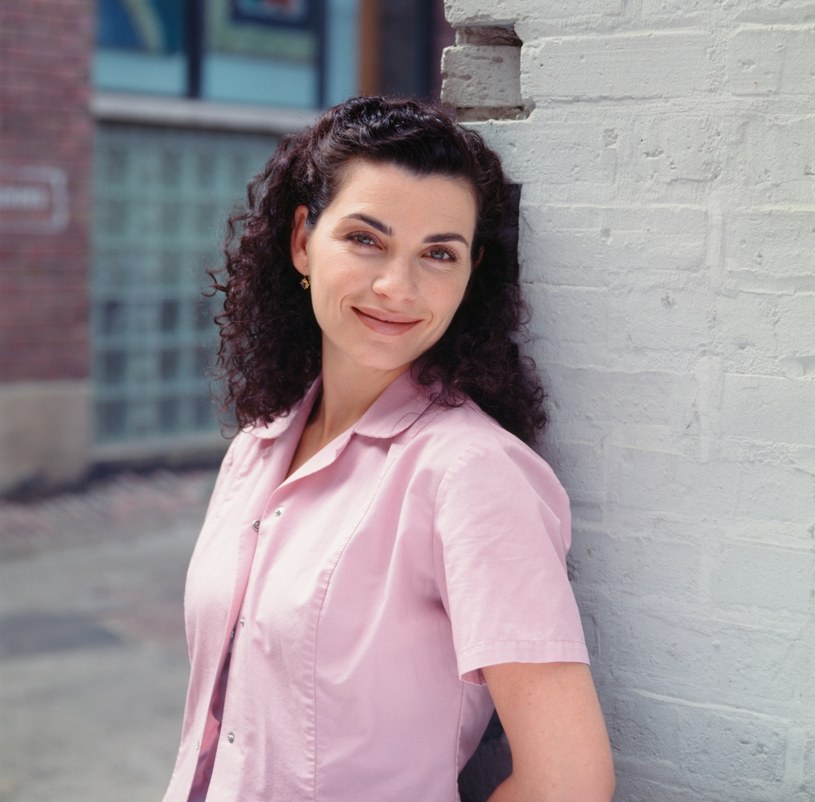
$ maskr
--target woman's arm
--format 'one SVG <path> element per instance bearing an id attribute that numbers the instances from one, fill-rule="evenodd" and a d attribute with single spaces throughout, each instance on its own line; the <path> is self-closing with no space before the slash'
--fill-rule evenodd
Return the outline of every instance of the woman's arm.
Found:
<path id="1" fill-rule="evenodd" d="M 512 773 L 495 791 L 487 802 L 609 802 L 614 794 L 615 782 L 610 746 L 604 722 L 588 666 L 581 663 L 508 663 L 483 668 L 483 674 L 510 744 L 513 766 Z"/>

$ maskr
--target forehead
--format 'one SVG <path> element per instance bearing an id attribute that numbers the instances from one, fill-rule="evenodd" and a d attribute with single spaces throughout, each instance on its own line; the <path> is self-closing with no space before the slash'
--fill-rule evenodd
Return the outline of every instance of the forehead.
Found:
<path id="1" fill-rule="evenodd" d="M 435 212 L 470 217 L 473 224 L 477 213 L 476 192 L 471 182 L 465 178 L 438 173 L 420 174 L 409 170 L 393 162 L 379 162 L 361 159 L 353 159 L 342 166 L 337 175 L 337 187 L 329 207 L 346 206 L 350 204 L 378 204 L 388 206 L 410 206 L 420 201 L 423 208 L 434 207 Z"/>

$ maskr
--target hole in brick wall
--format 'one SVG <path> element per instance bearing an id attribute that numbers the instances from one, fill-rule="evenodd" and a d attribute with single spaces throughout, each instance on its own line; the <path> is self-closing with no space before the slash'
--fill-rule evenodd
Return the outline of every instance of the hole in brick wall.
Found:
<path id="1" fill-rule="evenodd" d="M 464 44 L 484 46 L 510 46 L 520 48 L 522 44 L 513 27 L 463 27 L 456 29 L 456 45 Z"/>
<path id="2" fill-rule="evenodd" d="M 463 122 L 494 120 L 515 120 L 527 118 L 531 110 L 522 100 L 520 88 L 520 51 L 523 44 L 512 26 L 461 27 L 456 30 L 456 45 L 446 51 L 443 63 L 443 78 L 442 99 L 457 109 L 458 119 Z"/>

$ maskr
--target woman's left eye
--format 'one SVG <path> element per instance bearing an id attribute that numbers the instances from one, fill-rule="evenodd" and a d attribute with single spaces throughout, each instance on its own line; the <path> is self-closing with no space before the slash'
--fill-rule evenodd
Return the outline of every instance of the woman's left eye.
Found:
<path id="1" fill-rule="evenodd" d="M 456 261 L 456 254 L 453 252 L 445 248 L 433 248 L 426 253 L 431 259 L 441 261 Z"/>

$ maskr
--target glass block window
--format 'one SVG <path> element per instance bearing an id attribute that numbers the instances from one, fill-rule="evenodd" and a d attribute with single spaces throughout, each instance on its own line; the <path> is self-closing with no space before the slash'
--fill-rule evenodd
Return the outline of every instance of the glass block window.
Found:
<path id="1" fill-rule="evenodd" d="M 96 441 L 106 443 L 207 432 L 217 429 L 207 369 L 217 347 L 217 331 L 212 319 L 218 302 L 201 296 L 208 283 L 207 268 L 219 266 L 226 218 L 237 203 L 243 202 L 247 182 L 263 166 L 276 144 L 271 136 L 105 125 L 97 128 L 94 174 L 93 265 L 92 270 L 92 330 Z"/>

